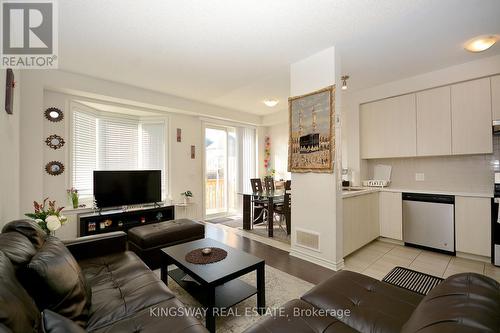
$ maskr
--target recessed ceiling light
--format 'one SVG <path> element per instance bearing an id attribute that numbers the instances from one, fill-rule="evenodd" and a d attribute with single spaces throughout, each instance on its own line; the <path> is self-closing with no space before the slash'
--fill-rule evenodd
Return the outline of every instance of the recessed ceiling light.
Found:
<path id="1" fill-rule="evenodd" d="M 472 39 L 471 39 L 465 43 L 464 48 L 469 51 L 472 52 L 479 52 L 484 51 L 488 49 L 492 46 L 498 41 L 499 37 L 495 35 L 482 35 L 484 36 L 479 36 Z"/>
<path id="2" fill-rule="evenodd" d="M 264 104 L 269 107 L 275 107 L 279 102 L 279 100 L 275 99 L 267 99 L 263 101 Z"/>

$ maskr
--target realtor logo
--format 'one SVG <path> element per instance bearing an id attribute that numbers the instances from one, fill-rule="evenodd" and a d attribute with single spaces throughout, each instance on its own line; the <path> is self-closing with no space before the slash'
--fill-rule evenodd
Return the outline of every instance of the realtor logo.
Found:
<path id="1" fill-rule="evenodd" d="M 55 0 L 27 0 L 23 1 L 15 0 L 1 0 L 0 15 L 2 20 L 1 29 L 1 68 L 34 69 L 52 69 L 57 68 L 58 61 L 57 53 L 58 49 L 57 30 L 57 9 Z"/>

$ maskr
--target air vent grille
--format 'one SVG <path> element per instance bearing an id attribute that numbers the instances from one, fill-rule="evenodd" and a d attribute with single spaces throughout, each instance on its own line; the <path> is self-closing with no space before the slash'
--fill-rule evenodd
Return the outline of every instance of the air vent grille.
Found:
<path id="1" fill-rule="evenodd" d="M 296 229 L 296 241 L 297 245 L 314 250 L 318 251 L 320 250 L 319 245 L 319 234 L 314 232 L 303 230 L 298 229 L 297 231 Z"/>

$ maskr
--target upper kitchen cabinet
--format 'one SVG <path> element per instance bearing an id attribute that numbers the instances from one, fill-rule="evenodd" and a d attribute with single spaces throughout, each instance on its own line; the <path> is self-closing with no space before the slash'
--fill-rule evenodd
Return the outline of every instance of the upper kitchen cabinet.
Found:
<path id="1" fill-rule="evenodd" d="M 498 121 L 500 121 L 500 75 L 495 76 L 491 77 L 491 81 L 492 107 L 493 120 Z"/>
<path id="2" fill-rule="evenodd" d="M 452 149 L 452 137 L 451 130 L 452 126 L 450 92 L 450 86 L 445 86 L 416 93 L 417 127 L 417 156 L 451 155 Z"/>
<path id="3" fill-rule="evenodd" d="M 465 154 L 492 153 L 492 115 L 490 85 L 490 78 L 469 81 L 457 84 L 451 86 L 452 137 L 452 153 L 456 155 Z"/>
<path id="4" fill-rule="evenodd" d="M 416 155 L 416 117 L 415 94 L 410 94 L 386 99 L 361 105 L 360 112 L 361 157 L 366 159 L 373 158 L 406 157 Z"/>

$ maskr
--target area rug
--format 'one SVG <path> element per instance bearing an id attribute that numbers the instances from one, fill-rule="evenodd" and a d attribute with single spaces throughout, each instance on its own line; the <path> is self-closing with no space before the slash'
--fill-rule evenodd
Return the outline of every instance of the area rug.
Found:
<path id="1" fill-rule="evenodd" d="M 277 309 L 288 301 L 294 299 L 298 298 L 312 288 L 313 284 L 290 275 L 267 265 L 265 266 L 266 308 Z M 256 307 L 256 295 L 253 296 L 231 308 L 231 312 L 239 315 L 235 316 L 222 317 L 216 318 L 216 328 L 217 332 L 232 333 L 240 333 L 263 317 L 255 314 L 250 316 L 240 315 L 238 314 L 245 314 L 246 309 L 251 309 Z M 196 308 L 201 306 L 197 301 L 176 283 L 173 279 L 169 279 L 169 287 L 178 298 L 184 304 L 189 308 Z M 239 278 L 252 285 L 256 285 L 256 273 L 252 272 Z M 204 318 L 199 318 L 204 324 Z M 159 276 L 159 269 L 155 271 Z"/>
<path id="2" fill-rule="evenodd" d="M 233 220 L 233 219 L 226 217 L 218 217 L 220 218 L 215 218 L 204 220 L 207 222 L 217 224 L 228 222 L 234 221 Z"/>

